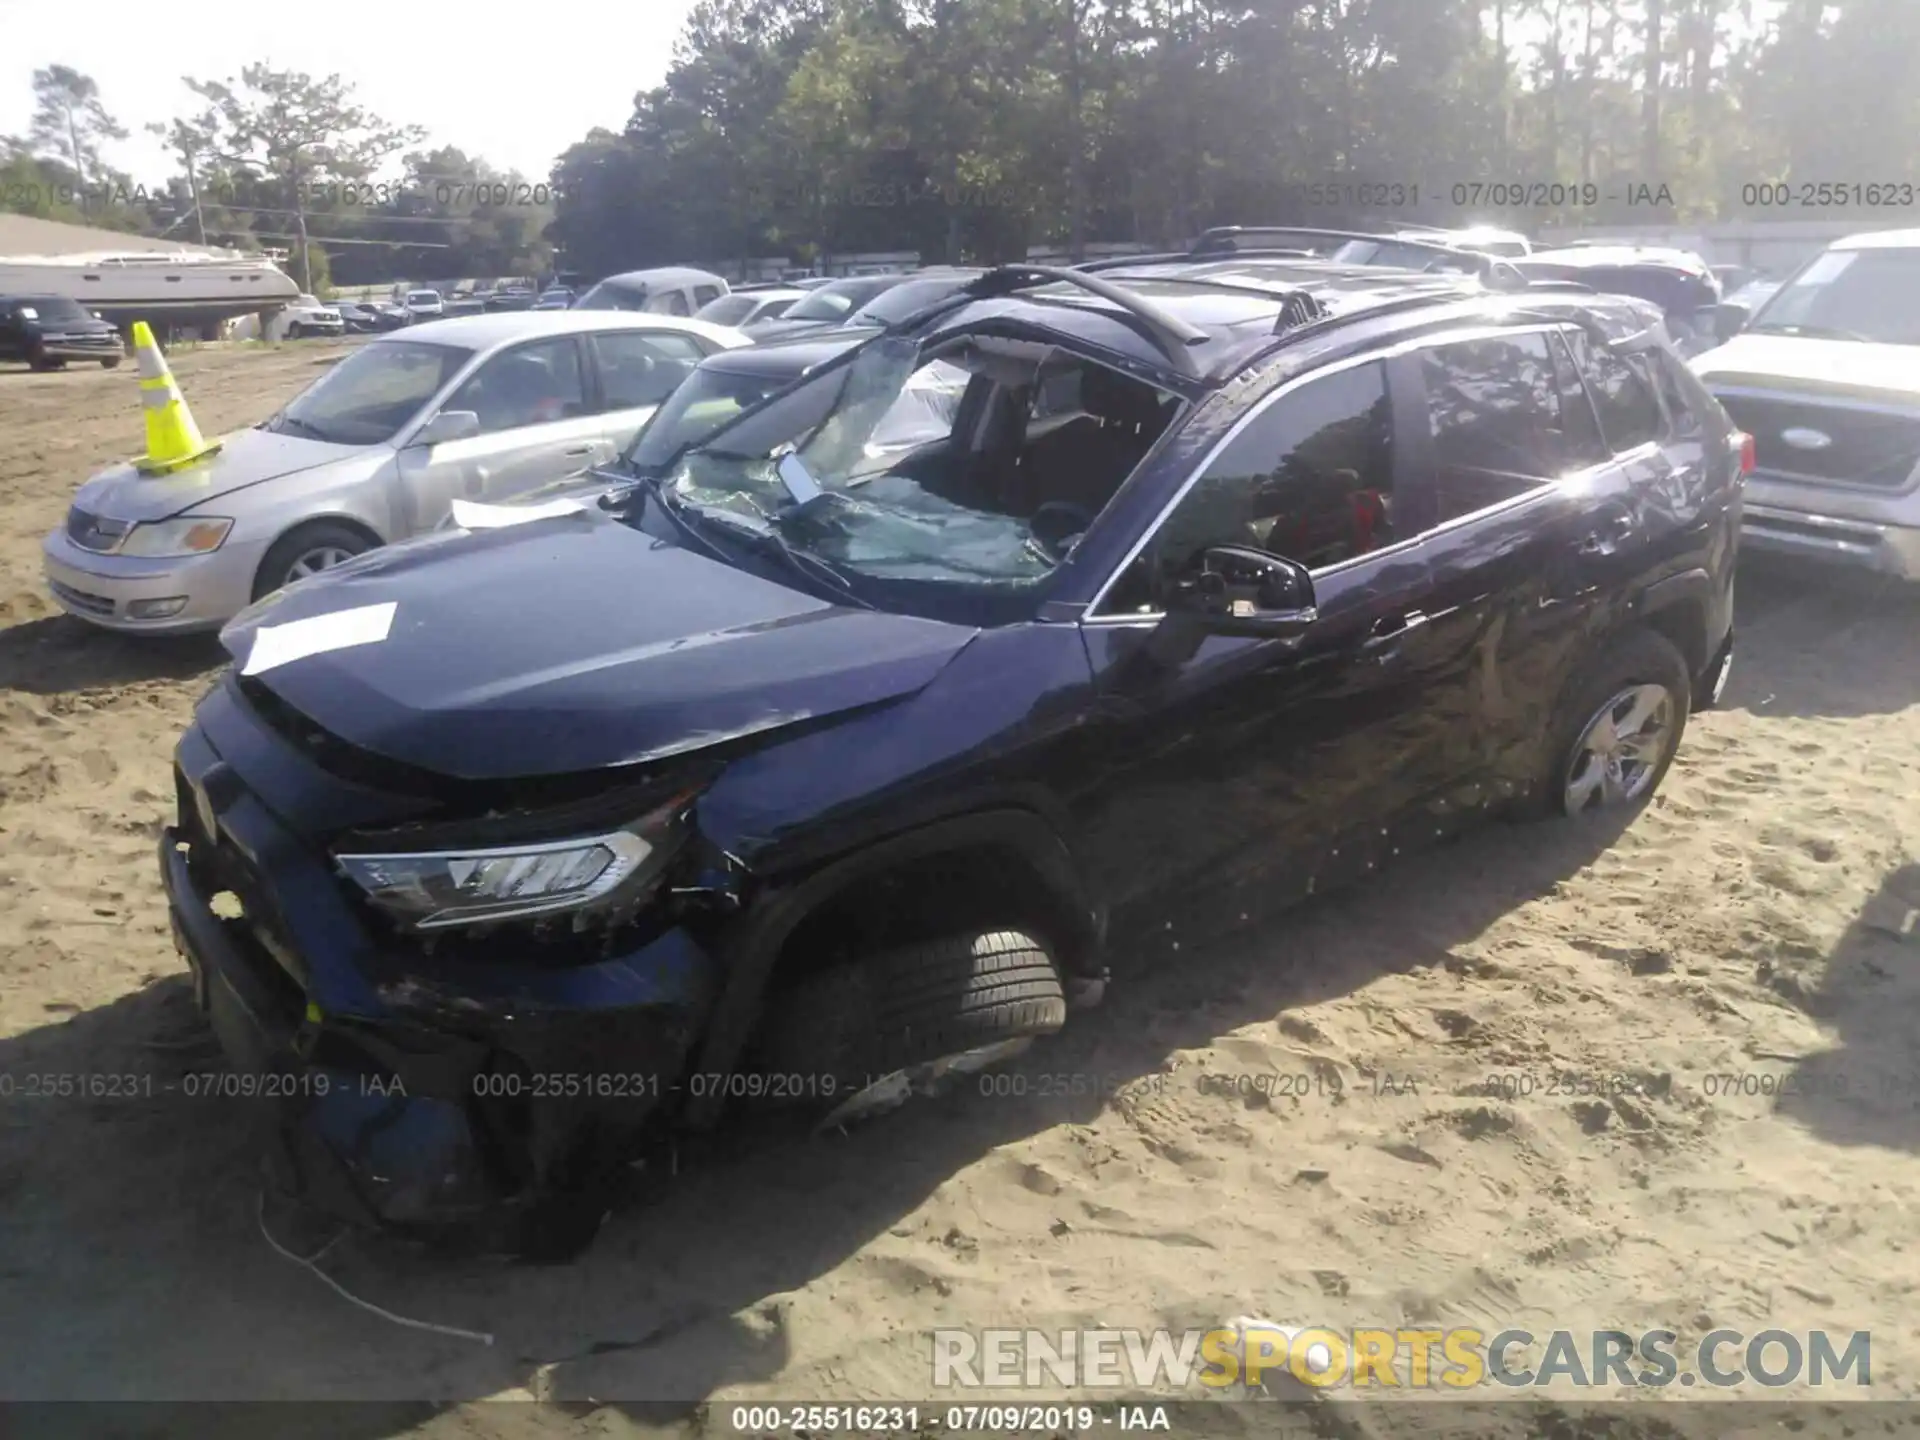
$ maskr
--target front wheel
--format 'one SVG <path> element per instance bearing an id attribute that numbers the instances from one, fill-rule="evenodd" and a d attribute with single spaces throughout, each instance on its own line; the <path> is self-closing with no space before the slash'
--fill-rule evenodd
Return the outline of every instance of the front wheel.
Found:
<path id="1" fill-rule="evenodd" d="M 102 359 L 100 363 L 104 369 L 109 369 L 117 368 L 121 362 L 122 356 L 115 355 L 108 357 Z"/>
<path id="2" fill-rule="evenodd" d="M 286 332 L 286 339 L 295 340 L 302 338 L 304 334 L 304 328 L 296 322 L 288 325 Z"/>
<path id="3" fill-rule="evenodd" d="M 1644 804 L 1654 794 L 1674 759 L 1691 711 L 1691 682 L 1685 660 L 1671 642 L 1653 631 L 1635 631 L 1619 639 L 1580 674 L 1568 688 L 1555 724 L 1545 767 L 1536 784 L 1535 813 L 1575 818 L 1627 812 Z"/>
<path id="4" fill-rule="evenodd" d="M 778 1017 L 759 1058 L 761 1071 L 817 1098 L 822 1124 L 841 1124 L 891 1109 L 950 1074 L 968 1073 L 1012 1057 L 1036 1039 L 1062 1029 L 1068 1008 L 1059 968 L 1044 942 L 1021 932 L 999 931 L 946 937 L 888 951 L 811 976 L 769 1003 L 768 1014 Z"/>
<path id="5" fill-rule="evenodd" d="M 374 542 L 361 532 L 340 523 L 323 521 L 302 526 L 284 536 L 270 549 L 257 574 L 252 597 L 257 600 L 286 586 L 332 568 L 374 547 Z"/>

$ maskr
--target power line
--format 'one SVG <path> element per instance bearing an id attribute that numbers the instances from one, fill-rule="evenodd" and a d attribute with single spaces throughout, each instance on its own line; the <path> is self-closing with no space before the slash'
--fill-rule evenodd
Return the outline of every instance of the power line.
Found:
<path id="1" fill-rule="evenodd" d="M 291 209 L 213 202 L 205 208 L 234 212 L 291 217 L 305 214 L 310 218 L 341 219 L 356 219 L 375 224 L 452 225 L 477 223 L 483 217 L 476 215 L 442 217 L 393 215 L 370 210 L 359 213 L 331 211 L 300 211 Z"/>
<path id="2" fill-rule="evenodd" d="M 309 234 L 305 241 L 310 245 L 366 245 L 408 249 L 429 248 L 457 248 L 447 243 L 317 236 Z M 253 232 L 254 238 L 298 241 L 301 237 L 295 233 L 261 232 Z"/>

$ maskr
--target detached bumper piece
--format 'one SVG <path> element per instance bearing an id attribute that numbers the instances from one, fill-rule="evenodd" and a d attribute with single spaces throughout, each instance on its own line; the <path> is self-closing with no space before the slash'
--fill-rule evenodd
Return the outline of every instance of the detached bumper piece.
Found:
<path id="1" fill-rule="evenodd" d="M 159 851 L 174 937 L 192 972 L 196 996 L 234 1069 L 257 1077 L 256 1119 L 265 1141 L 268 1183 L 284 1197 L 350 1224 L 453 1250 L 562 1259 L 586 1245 L 613 1202 L 684 1062 L 692 1031 L 689 1014 L 677 1004 L 567 1010 L 486 1002 L 411 983 L 398 984 L 399 1001 L 379 1016 L 324 1013 L 255 931 L 256 917 L 223 919 L 212 902 L 224 890 L 248 897 L 233 880 L 234 855 L 190 822 L 163 835 Z M 672 930 L 622 967 L 687 969 L 689 940 Z"/>

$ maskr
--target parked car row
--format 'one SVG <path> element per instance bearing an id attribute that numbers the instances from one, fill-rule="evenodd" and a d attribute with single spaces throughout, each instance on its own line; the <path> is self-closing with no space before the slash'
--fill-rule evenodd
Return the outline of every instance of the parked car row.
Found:
<path id="1" fill-rule="evenodd" d="M 1909 558 L 1920 409 L 1908 384 L 1920 239 L 1843 244 L 1787 282 L 1732 342 L 1687 364 L 1668 333 L 1671 296 L 1606 288 L 1639 261 L 1601 252 L 1579 277 L 1421 235 L 1332 238 L 1315 254 L 1239 229 L 1174 253 L 1068 268 L 1020 265 L 828 281 L 747 332 L 656 308 L 695 295 L 706 272 L 600 282 L 595 305 L 440 320 L 375 338 L 161 495 L 122 466 L 88 482 L 45 554 L 55 598 L 89 622 L 135 633 L 217 627 L 233 662 L 176 748 L 177 816 L 159 846 L 170 917 L 201 1003 L 236 1066 L 327 1082 L 284 1086 L 274 1172 L 280 1189 L 356 1224 L 518 1253 L 566 1251 L 589 1238 L 636 1162 L 751 1096 L 826 1124 L 889 1107 L 939 1074 L 989 1065 L 1058 1030 L 1109 983 L 1111 934 L 1181 948 L 1236 917 L 1349 882 L 1483 818 L 1625 816 L 1658 788 L 1694 713 L 1719 701 L 1733 661 L 1732 590 L 1742 538 L 1770 544 L 1790 511 L 1827 539 L 1876 503 L 1883 569 Z M 1342 249 L 1364 239 L 1413 248 L 1401 265 Z M 559 1073 L 590 1081 L 549 1096 L 525 1078 Z"/>

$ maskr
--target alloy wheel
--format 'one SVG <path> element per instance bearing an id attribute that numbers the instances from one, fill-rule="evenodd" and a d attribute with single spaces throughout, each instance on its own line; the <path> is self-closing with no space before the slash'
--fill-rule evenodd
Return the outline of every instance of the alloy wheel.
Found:
<path id="1" fill-rule="evenodd" d="M 303 553 L 288 567 L 286 580 L 289 584 L 332 568 L 352 558 L 355 552 L 339 546 L 328 545 L 318 547 Z"/>
<path id="2" fill-rule="evenodd" d="M 1672 744 L 1674 705 L 1669 689 L 1659 684 L 1641 684 L 1619 691 L 1590 718 L 1576 743 L 1564 780 L 1565 811 L 1572 816 L 1638 802 L 1648 792 Z"/>

